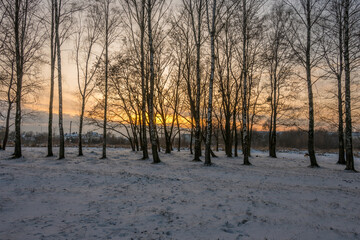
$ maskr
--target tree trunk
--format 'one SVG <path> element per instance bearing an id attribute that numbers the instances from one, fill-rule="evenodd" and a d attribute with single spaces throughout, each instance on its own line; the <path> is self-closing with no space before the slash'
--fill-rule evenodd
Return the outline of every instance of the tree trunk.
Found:
<path id="1" fill-rule="evenodd" d="M 15 128 L 15 147 L 14 158 L 18 158 L 22 157 L 21 144 L 21 95 L 23 75 L 23 57 L 21 49 L 24 47 L 20 45 L 23 40 L 19 38 L 24 38 L 24 36 L 20 36 L 20 7 L 21 1 L 17 0 L 15 2 L 15 20 L 14 24 L 15 36 L 15 48 L 16 48 L 15 52 L 16 60 L 16 75 L 17 79 L 16 88 L 16 105 Z"/>
<path id="2" fill-rule="evenodd" d="M 337 9 L 338 13 L 337 18 L 339 26 L 338 27 L 338 38 L 339 42 L 338 46 L 339 50 L 339 71 L 337 76 L 338 92 L 338 141 L 339 155 L 337 164 L 340 164 L 345 165 L 346 163 L 345 156 L 344 135 L 343 109 L 342 90 L 342 86 L 343 64 L 343 58 L 344 54 L 343 49 L 344 45 L 343 44 L 343 23 L 342 15 L 343 7 L 341 4 L 337 4 Z"/>
<path id="3" fill-rule="evenodd" d="M 208 106 L 207 133 L 205 151 L 205 160 L 204 164 L 208 166 L 212 165 L 211 160 L 211 148 L 212 126 L 212 109 L 213 87 L 214 78 L 215 66 L 215 34 L 216 28 L 215 30 L 216 9 L 216 0 L 213 0 L 212 22 L 211 33 L 210 31 L 211 45 L 211 70 L 209 84 L 209 93 Z"/>
<path id="4" fill-rule="evenodd" d="M 80 117 L 79 128 L 79 134 L 78 151 L 78 156 L 83 156 L 82 141 L 83 122 L 85 107 L 85 96 L 83 96 L 82 99 L 81 113 Z M 85 95 L 85 92 L 84 93 Z"/>
<path id="5" fill-rule="evenodd" d="M 313 93 L 312 89 L 311 70 L 312 66 L 311 65 L 311 30 L 312 26 L 311 17 L 311 1 L 307 0 L 307 8 L 306 6 L 307 12 L 307 34 L 306 57 L 306 76 L 308 92 L 309 116 L 308 142 L 308 152 L 311 164 L 310 167 L 319 167 L 316 160 L 314 145 L 314 112 Z"/>
<path id="6" fill-rule="evenodd" d="M 146 81 L 145 76 L 145 60 L 144 45 L 145 25 L 145 0 L 142 0 L 141 24 L 140 31 L 141 29 L 140 49 L 141 53 L 141 78 L 142 98 L 142 126 L 143 124 L 142 133 L 142 143 L 141 141 L 142 147 L 143 156 L 142 159 L 144 160 L 149 158 L 147 146 L 147 142 L 146 121 L 146 103 L 147 95 L 146 88 L 147 84 L 144 82 Z"/>
<path id="7" fill-rule="evenodd" d="M 180 152 L 181 144 L 181 136 L 180 127 L 179 118 L 179 114 L 177 114 L 177 121 L 178 135 L 178 152 Z"/>
<path id="8" fill-rule="evenodd" d="M 250 165 L 248 149 L 249 143 L 249 138 L 247 130 L 247 123 L 248 125 L 247 116 L 247 108 L 248 110 L 247 101 L 247 48 L 247 17 L 246 0 L 243 0 L 243 23 L 242 27 L 243 35 L 243 72 L 243 90 L 242 111 L 242 123 L 243 125 L 242 129 L 243 133 L 242 139 L 243 137 L 243 151 L 244 159 L 243 164 L 246 165 Z"/>
<path id="9" fill-rule="evenodd" d="M 276 128 L 277 122 L 277 87 L 278 83 L 277 82 L 277 76 L 275 76 L 273 77 L 274 81 L 273 88 L 272 109 L 273 113 L 272 114 L 272 118 L 271 123 L 272 121 L 270 140 L 270 157 L 276 158 L 276 136 L 277 132 Z M 274 76 L 276 73 L 277 69 L 275 68 Z"/>
<path id="10" fill-rule="evenodd" d="M 61 159 L 65 158 L 65 148 L 64 143 L 65 145 L 64 138 L 63 122 L 62 103 L 62 82 L 61 63 L 61 59 L 60 40 L 59 33 L 60 17 L 61 7 L 57 0 L 54 0 L 55 6 L 54 10 L 55 12 L 55 38 L 57 50 L 58 75 L 58 84 L 59 104 L 59 126 L 60 144 L 59 155 L 59 159 Z"/>
<path id="11" fill-rule="evenodd" d="M 231 113 L 229 107 L 225 115 L 225 136 L 224 140 L 225 146 L 225 152 L 227 156 L 228 157 L 232 157 L 232 140 L 231 123 Z"/>
<path id="12" fill-rule="evenodd" d="M 172 146 L 171 137 L 166 129 L 166 122 L 164 125 L 165 144 L 165 152 L 166 154 L 170 154 L 172 149 Z"/>
<path id="13" fill-rule="evenodd" d="M 158 154 L 157 136 L 155 118 L 154 113 L 154 108 L 153 104 L 154 100 L 154 82 L 155 78 L 154 65 L 154 52 L 152 34 L 152 21 L 151 23 L 152 17 L 152 4 L 151 0 L 148 0 L 148 32 L 149 38 L 150 60 L 150 84 L 149 109 L 149 115 L 150 131 L 150 135 L 152 147 L 153 162 L 154 164 L 162 162 L 161 161 Z"/>
<path id="14" fill-rule="evenodd" d="M 191 119 L 192 122 L 191 127 L 190 142 L 190 154 L 193 154 L 193 137 L 194 133 L 193 135 L 194 131 L 193 122 L 193 117 L 191 117 L 192 121 Z"/>
<path id="15" fill-rule="evenodd" d="M 216 130 L 216 151 L 219 152 L 219 131 L 220 125 L 219 122 Z"/>
<path id="16" fill-rule="evenodd" d="M 198 18 L 198 22 L 197 37 L 195 34 L 196 50 L 196 100 L 195 121 L 195 153 L 193 161 L 202 161 L 200 160 L 201 152 L 201 141 L 202 137 L 201 136 L 200 115 L 200 109 L 201 87 L 201 74 L 200 70 L 201 50 L 201 26 L 202 18 L 201 20 L 202 13 L 201 15 L 203 1 L 201 0 L 200 0 L 199 7 Z"/>
<path id="17" fill-rule="evenodd" d="M 54 42 L 55 22 L 54 23 L 55 17 L 55 10 L 54 1 L 52 1 L 51 6 L 51 31 L 50 42 L 51 40 L 50 47 L 51 66 L 50 87 L 50 94 L 49 113 L 48 128 L 48 132 L 47 157 L 49 157 L 53 156 L 53 132 L 52 134 L 53 126 L 53 110 L 54 88 L 55 70 L 56 48 L 56 43 Z"/>
<path id="18" fill-rule="evenodd" d="M 12 107 L 12 103 L 9 103 L 9 106 L 8 106 L 6 119 L 5 130 L 3 142 L 2 147 L 3 150 L 6 150 L 7 140 L 8 142 L 10 120 L 11 109 Z"/>
<path id="19" fill-rule="evenodd" d="M 9 87 L 7 93 L 7 98 L 8 106 L 6 118 L 5 129 L 4 137 L 2 147 L 3 150 L 6 150 L 7 141 L 8 141 L 9 132 L 10 122 L 10 118 L 13 101 L 13 100 L 11 97 L 11 93 L 14 77 L 14 65 L 12 62 L 11 79 L 10 77 Z M 1 150 L 1 146 L 0 148 Z"/>
<path id="20" fill-rule="evenodd" d="M 234 156 L 237 157 L 238 157 L 238 137 L 236 116 L 237 114 L 238 94 L 238 88 L 236 91 L 235 102 L 233 112 L 233 134 L 234 152 Z"/>
<path id="21" fill-rule="evenodd" d="M 109 2 L 106 2 L 105 11 L 105 84 L 104 95 L 105 93 L 104 100 L 104 109 L 103 130 L 103 138 L 102 151 L 102 155 L 101 159 L 106 159 L 107 157 L 106 151 L 107 149 L 107 115 L 108 95 L 108 60 L 109 34 L 109 22 L 108 24 L 110 11 L 109 8 Z"/>
<path id="22" fill-rule="evenodd" d="M 346 129 L 345 127 L 346 147 L 346 170 L 355 171 L 354 162 L 353 152 L 352 135 L 352 129 L 351 106 L 351 96 L 350 67 L 350 58 L 349 53 L 350 55 L 349 46 L 350 37 L 349 28 L 349 10 L 350 6 L 349 0 L 344 0 L 344 52 L 345 74 L 345 115 L 346 115 L 345 119 Z"/>

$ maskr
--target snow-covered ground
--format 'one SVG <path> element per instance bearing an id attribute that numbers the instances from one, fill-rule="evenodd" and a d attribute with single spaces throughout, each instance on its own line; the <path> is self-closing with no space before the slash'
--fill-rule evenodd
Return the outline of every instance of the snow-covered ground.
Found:
<path id="1" fill-rule="evenodd" d="M 301 153 L 280 153 L 278 159 L 268 158 L 266 153 L 253 151 L 252 166 L 242 166 L 242 158 L 226 158 L 223 153 L 217 153 L 220 157 L 213 160 L 214 166 L 204 167 L 202 163 L 191 162 L 191 156 L 187 151 L 175 152 L 170 155 L 160 154 L 163 163 L 154 166 L 150 161 L 138 160 L 142 153 L 134 153 L 127 149 L 108 149 L 108 160 L 100 160 L 100 149 L 85 148 L 85 157 L 76 157 L 76 149 L 67 149 L 67 160 L 58 160 L 54 158 L 45 158 L 45 148 L 24 148 L 24 158 L 16 160 L 9 160 L 12 149 L 0 153 L 0 239 L 187 239 L 327 239 L 360 239 L 360 173 L 344 172 L 344 166 L 336 165 L 336 155 L 330 154 L 318 155 L 319 169 L 308 168 L 309 162 Z M 355 166 L 360 170 L 360 160 L 356 159 Z"/>

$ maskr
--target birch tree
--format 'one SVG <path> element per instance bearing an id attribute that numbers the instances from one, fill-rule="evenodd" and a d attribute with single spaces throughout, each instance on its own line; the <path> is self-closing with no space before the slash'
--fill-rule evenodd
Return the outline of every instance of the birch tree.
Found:
<path id="1" fill-rule="evenodd" d="M 242 43 L 241 55 L 242 55 L 241 63 L 242 67 L 241 75 L 242 83 L 242 92 L 241 96 L 242 100 L 242 146 L 244 159 L 243 162 L 244 165 L 250 165 L 249 157 L 250 153 L 249 150 L 250 144 L 249 129 L 250 129 L 248 116 L 249 110 L 249 101 L 250 99 L 248 95 L 249 93 L 249 80 L 251 57 L 249 49 L 249 45 L 257 34 L 253 34 L 253 31 L 257 31 L 258 18 L 259 12 L 263 6 L 265 2 L 264 0 L 242 0 L 241 4 L 239 4 L 239 10 L 241 14 L 239 16 L 239 20 L 241 23 L 240 29 L 241 33 Z"/>
<path id="2" fill-rule="evenodd" d="M 154 92 L 155 80 L 154 57 L 154 53 L 153 38 L 152 34 L 153 30 L 152 23 L 152 19 L 154 6 L 157 1 L 148 0 L 147 3 L 148 31 L 149 57 L 149 67 L 150 71 L 149 86 L 150 89 L 149 94 L 148 106 L 149 116 L 149 125 L 150 139 L 152 147 L 153 163 L 159 163 L 161 162 L 160 158 L 158 154 L 158 144 L 156 128 L 156 118 L 154 108 Z"/>
<path id="3" fill-rule="evenodd" d="M 101 40 L 104 51 L 104 62 L 105 66 L 104 77 L 104 91 L 103 89 L 104 97 L 104 104 L 103 108 L 104 112 L 103 119 L 103 134 L 102 155 L 101 159 L 105 159 L 107 157 L 106 152 L 107 142 L 106 136 L 107 132 L 107 128 L 108 94 L 108 89 L 109 67 L 109 48 L 111 44 L 115 41 L 119 34 L 118 35 L 117 29 L 120 23 L 120 14 L 119 10 L 115 5 L 115 0 L 101 0 L 95 2 L 96 6 L 99 10 L 99 12 L 102 16 L 102 21 L 101 26 L 103 30 L 101 33 Z"/>
<path id="4" fill-rule="evenodd" d="M 1 28 L 3 34 L 6 31 L 7 36 L 11 39 L 9 42 L 5 41 L 1 41 L 2 48 L 6 48 L 11 52 L 15 62 L 14 66 L 15 72 L 15 103 L 16 107 L 15 118 L 15 143 L 14 158 L 18 158 L 22 157 L 21 140 L 22 103 L 23 97 L 23 81 L 40 59 L 40 52 L 43 42 L 43 32 L 41 28 L 41 22 L 37 15 L 40 4 L 40 0 L 1 0 L 0 4 L 3 14 Z"/>
<path id="5" fill-rule="evenodd" d="M 345 155 L 344 128 L 343 90 L 344 68 L 344 28 L 343 30 L 344 20 L 343 16 L 344 14 L 344 8 L 341 0 L 332 0 L 328 6 L 327 11 L 327 15 L 326 21 L 323 25 L 325 34 L 325 37 L 321 45 L 323 49 L 324 58 L 326 63 L 325 71 L 327 72 L 330 78 L 335 78 L 337 83 L 336 85 L 337 89 L 337 94 L 335 94 L 337 99 L 337 109 L 338 119 L 337 123 L 338 141 L 338 164 L 346 164 Z"/>
<path id="6" fill-rule="evenodd" d="M 147 80 L 145 74 L 145 44 L 146 22 L 146 0 L 124 0 L 126 4 L 125 13 L 129 21 L 128 26 L 129 30 L 130 28 L 132 42 L 140 64 L 141 86 L 142 104 L 141 119 L 142 123 L 141 134 L 141 143 L 143 155 L 142 159 L 144 160 L 149 158 L 147 146 L 147 118 L 146 114 L 147 90 L 146 88 L 147 84 Z M 135 39 L 136 34 L 134 34 L 136 30 L 133 25 L 134 20 L 140 32 L 140 37 L 139 41 L 140 45 L 140 53 L 137 51 L 138 47 L 137 43 L 137 39 Z"/>
<path id="7" fill-rule="evenodd" d="M 84 117 L 86 105 L 95 87 L 95 74 L 99 67 L 104 50 L 96 51 L 100 36 L 101 18 L 97 8 L 93 6 L 89 6 L 85 20 L 85 25 L 82 24 L 82 14 L 79 15 L 78 28 L 75 37 L 74 45 L 75 47 L 75 59 L 77 70 L 77 80 L 81 103 L 79 123 L 79 132 L 78 153 L 79 157 L 83 155 L 82 144 L 82 137 Z"/>
<path id="8" fill-rule="evenodd" d="M 184 8 L 187 13 L 189 18 L 189 22 L 193 37 L 196 48 L 196 92 L 195 103 L 193 109 L 193 116 L 195 120 L 195 136 L 194 161 L 200 161 L 201 151 L 201 140 L 202 138 L 200 121 L 201 121 L 200 117 L 201 83 L 201 47 L 203 43 L 203 30 L 202 24 L 205 12 L 205 0 L 183 0 L 183 4 Z"/>
<path id="9" fill-rule="evenodd" d="M 210 36 L 211 60 L 211 66 L 209 84 L 208 102 L 207 123 L 205 154 L 205 160 L 204 164 L 210 167 L 211 163 L 211 145 L 212 129 L 212 125 L 213 97 L 213 91 L 215 71 L 215 43 L 216 39 L 215 39 L 218 34 L 216 27 L 217 18 L 224 2 L 222 0 L 217 8 L 217 1 L 213 0 L 211 5 L 212 5 L 211 15 L 209 13 L 209 3 L 207 0 L 206 5 L 207 19 L 208 29 Z M 211 16 L 211 20 L 210 19 Z"/>
<path id="10" fill-rule="evenodd" d="M 318 25 L 329 1 L 330 0 L 323 0 L 319 1 L 311 0 L 298 0 L 294 1 L 286 0 L 286 2 L 295 12 L 297 24 L 293 23 L 290 29 L 290 33 L 295 41 L 288 41 L 293 50 L 298 60 L 298 63 L 305 69 L 306 75 L 305 79 L 307 87 L 308 97 L 308 116 L 309 120 L 308 125 L 308 152 L 310 160 L 310 167 L 319 167 L 319 166 L 316 160 L 314 145 L 315 118 L 314 115 L 313 76 L 313 70 L 319 63 L 322 57 L 319 51 L 318 45 L 320 40 L 323 36 L 320 31 L 317 31 Z"/>
<path id="11" fill-rule="evenodd" d="M 267 41 L 264 51 L 264 59 L 268 74 L 270 85 L 270 97 L 267 99 L 270 104 L 269 140 L 269 156 L 276 158 L 277 127 L 281 104 L 281 98 L 283 95 L 282 90 L 286 87 L 292 86 L 288 82 L 289 78 L 292 74 L 292 69 L 294 65 L 294 56 L 286 38 L 285 35 L 290 23 L 292 13 L 286 7 L 283 3 L 275 3 L 270 13 L 267 18 L 268 20 L 268 31 L 266 35 Z"/>
<path id="12" fill-rule="evenodd" d="M 225 4 L 226 9 L 224 15 L 220 21 L 221 21 L 222 30 L 216 40 L 216 54 L 217 84 L 217 88 L 220 94 L 221 99 L 219 99 L 218 107 L 221 108 L 218 118 L 221 131 L 225 146 L 225 152 L 228 157 L 232 157 L 232 145 L 236 143 L 235 136 L 237 121 L 234 117 L 238 108 L 238 98 L 241 87 L 241 82 L 236 73 L 238 70 L 235 66 L 237 65 L 234 59 L 236 48 L 238 47 L 239 39 L 236 29 L 236 20 L 234 12 L 239 2 L 232 4 L 232 3 Z M 235 150 L 235 156 L 237 156 L 237 152 Z"/>
<path id="13" fill-rule="evenodd" d="M 355 32 L 351 33 L 352 27 L 357 26 L 360 20 L 360 5 L 358 2 L 349 0 L 343 0 L 344 10 L 344 60 L 345 82 L 345 138 L 346 160 L 346 170 L 355 171 L 354 162 L 353 150 L 352 127 L 351 102 L 351 68 L 352 60 L 358 59 L 357 53 L 353 53 L 350 49 L 351 45 L 351 38 L 356 37 Z M 358 40 L 354 40 L 357 42 L 355 52 L 359 49 Z"/>

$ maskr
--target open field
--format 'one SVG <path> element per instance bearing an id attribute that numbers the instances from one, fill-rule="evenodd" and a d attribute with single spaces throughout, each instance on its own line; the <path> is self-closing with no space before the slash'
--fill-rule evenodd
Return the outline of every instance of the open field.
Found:
<path id="1" fill-rule="evenodd" d="M 214 166 L 204 167 L 202 163 L 191 162 L 191 156 L 187 151 L 175 152 L 169 155 L 161 154 L 162 164 L 152 165 L 150 160 L 140 161 L 141 153 L 134 153 L 127 149 L 108 149 L 108 160 L 99 160 L 101 148 L 85 148 L 85 157 L 77 157 L 75 148 L 67 149 L 67 157 L 64 161 L 53 158 L 45 158 L 45 148 L 26 148 L 22 151 L 25 157 L 17 160 L 9 160 L 12 149 L 0 153 L 0 239 L 177 239 L 360 239 L 360 173 L 344 172 L 344 166 L 335 165 L 337 159 L 335 154 L 318 154 L 319 169 L 308 168 L 309 162 L 301 152 L 280 153 L 278 159 L 268 158 L 265 152 L 253 152 L 252 166 L 242 166 L 242 158 L 226 158 L 223 153 L 217 153 L 220 157 L 213 160 Z M 360 169 L 360 159 L 356 158 L 354 166 Z"/>

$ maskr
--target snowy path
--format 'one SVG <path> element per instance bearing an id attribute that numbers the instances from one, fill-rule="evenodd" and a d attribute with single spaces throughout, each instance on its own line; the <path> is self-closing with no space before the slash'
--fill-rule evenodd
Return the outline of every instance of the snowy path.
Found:
<path id="1" fill-rule="evenodd" d="M 67 149 L 67 159 L 45 158 L 45 149 L 37 148 L 24 148 L 24 158 L 19 160 L 7 160 L 12 150 L 0 153 L 0 239 L 177 239 L 360 239 L 360 173 L 343 172 L 343 166 L 336 165 L 336 156 L 331 154 L 317 156 L 321 169 L 307 169 L 308 161 L 301 153 L 279 153 L 279 159 L 266 158 L 266 153 L 254 152 L 251 160 L 253 166 L 243 166 L 241 158 L 228 159 L 219 152 L 220 157 L 213 160 L 215 166 L 205 167 L 200 163 L 191 162 L 191 155 L 186 151 L 169 155 L 161 154 L 163 163 L 155 166 L 148 161 L 137 160 L 142 156 L 128 150 L 108 149 L 109 160 L 99 160 L 100 149 L 85 148 L 85 157 L 76 157 L 76 149 Z M 360 160 L 356 158 L 355 167 L 360 168 Z"/>

